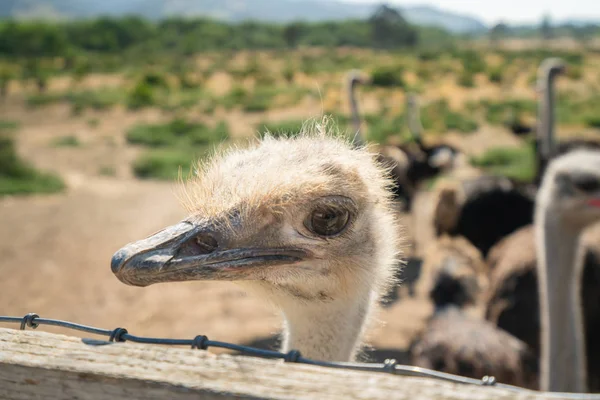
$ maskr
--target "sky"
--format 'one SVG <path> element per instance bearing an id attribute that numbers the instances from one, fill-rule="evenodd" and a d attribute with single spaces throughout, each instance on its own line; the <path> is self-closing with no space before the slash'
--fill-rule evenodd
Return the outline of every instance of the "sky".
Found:
<path id="1" fill-rule="evenodd" d="M 529 23 L 539 21 L 545 13 L 550 15 L 553 20 L 559 21 L 572 18 L 588 20 L 600 20 L 600 0 L 425 0 L 421 3 L 417 0 L 387 0 L 388 3 L 401 6 L 406 5 L 430 5 L 450 11 L 472 15 L 490 24 L 500 21 L 505 21 L 511 23 Z M 375 3 L 381 3 L 383 0 L 343 0 L 348 2 Z"/>

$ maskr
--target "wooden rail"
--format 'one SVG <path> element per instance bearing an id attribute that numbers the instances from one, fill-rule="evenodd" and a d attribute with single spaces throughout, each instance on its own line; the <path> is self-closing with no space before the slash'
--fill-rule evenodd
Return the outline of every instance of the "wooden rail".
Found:
<path id="1" fill-rule="evenodd" d="M 78 338 L 36 331 L 23 331 L 0 328 L 0 399 L 14 400 L 33 399 L 133 399 L 286 399 L 396 399 L 417 400 L 434 399 L 447 400 L 478 399 L 547 399 L 546 395 L 536 392 L 514 392 L 496 388 L 457 384 L 437 380 L 325 368 L 243 356 L 215 355 L 206 351 L 151 345 L 97 341 L 91 345 Z"/>

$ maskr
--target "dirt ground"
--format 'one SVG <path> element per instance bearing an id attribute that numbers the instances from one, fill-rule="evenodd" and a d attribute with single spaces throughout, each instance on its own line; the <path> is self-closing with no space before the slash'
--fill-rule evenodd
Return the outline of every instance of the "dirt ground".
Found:
<path id="1" fill-rule="evenodd" d="M 246 294 L 232 283 L 210 283 L 200 282 L 165 284 L 141 288 L 129 287 L 119 282 L 110 271 L 111 255 L 126 243 L 146 236 L 165 226 L 176 222 L 186 215 L 174 195 L 174 183 L 140 181 L 132 177 L 130 164 L 139 151 L 125 144 L 124 133 L 133 123 L 159 121 L 167 118 L 158 111 L 130 112 L 118 109 L 100 114 L 89 112 L 79 117 L 72 117 L 68 106 L 50 106 L 33 110 L 27 109 L 17 100 L 0 105 L 0 118 L 20 121 L 17 139 L 19 153 L 39 168 L 58 172 L 66 181 L 69 190 L 60 195 L 0 198 L 0 315 L 21 316 L 31 311 L 48 318 L 56 318 L 106 328 L 126 327 L 132 334 L 190 339 L 201 333 L 212 339 L 237 343 L 272 344 L 271 338 L 281 330 L 281 319 L 277 312 L 258 299 Z M 407 346 L 432 312 L 432 306 L 421 291 L 413 298 L 403 292 L 400 300 L 378 313 L 379 321 L 368 333 L 368 343 L 378 350 L 371 353 L 371 360 L 381 360 L 391 355 L 405 362 Z M 448 141 L 467 152 L 476 153 L 487 147 L 518 145 L 517 139 L 503 131 L 483 127 L 474 135 L 448 135 Z M 427 195 L 422 193 L 423 201 L 418 201 L 417 219 L 412 216 L 403 216 L 409 232 L 417 232 L 410 239 L 410 253 L 423 248 L 431 234 L 421 222 L 427 218 Z M 323 109 L 319 99 L 279 112 L 269 112 L 270 119 L 304 118 L 319 115 Z M 227 116 L 234 134 L 242 133 L 263 117 L 233 113 Z M 75 148 L 50 146 L 51 138 L 74 134 L 83 145 Z M 115 177 L 103 177 L 98 171 L 106 167 L 115 169 Z M 77 333 L 45 327 L 42 329 L 72 335 Z M 100 121 L 94 128 L 87 122 L 93 118 Z"/>

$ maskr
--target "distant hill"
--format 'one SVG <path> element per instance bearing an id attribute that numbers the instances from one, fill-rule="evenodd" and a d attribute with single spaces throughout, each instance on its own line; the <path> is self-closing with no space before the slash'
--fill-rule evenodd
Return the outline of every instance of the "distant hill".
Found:
<path id="1" fill-rule="evenodd" d="M 176 15 L 195 16 L 208 16 L 224 20 L 235 21 L 250 19 L 283 23 L 295 20 L 313 21 L 336 20 L 355 18 L 363 19 L 369 16 L 378 5 L 371 3 L 347 3 L 337 0 L 97 0 L 0 0 L 0 17 L 35 18 L 83 18 L 101 15 L 111 15 L 136 14 L 153 19 Z M 456 33 L 478 33 L 487 29 L 486 25 L 474 18 L 427 6 L 398 7 L 408 21 L 417 25 L 437 26 Z"/>

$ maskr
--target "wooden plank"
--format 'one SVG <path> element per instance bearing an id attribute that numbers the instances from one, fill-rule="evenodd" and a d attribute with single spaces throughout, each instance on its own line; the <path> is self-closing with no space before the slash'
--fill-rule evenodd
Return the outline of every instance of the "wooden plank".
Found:
<path id="1" fill-rule="evenodd" d="M 23 331 L 0 328 L 0 398 L 9 400 L 36 399 L 133 399 L 231 399 L 235 398 L 256 399 L 403 399 L 411 400 L 430 399 L 454 400 L 471 399 L 540 399 L 548 397 L 536 392 L 516 393 L 496 388 L 456 384 L 437 380 L 325 368 L 243 356 L 216 355 L 206 351 L 171 347 L 130 343 L 112 343 L 104 345 L 83 344 L 82 339 L 38 331 Z"/>

